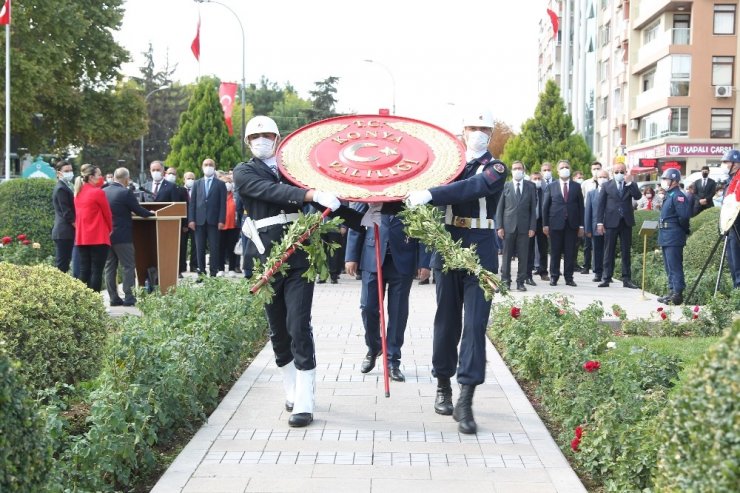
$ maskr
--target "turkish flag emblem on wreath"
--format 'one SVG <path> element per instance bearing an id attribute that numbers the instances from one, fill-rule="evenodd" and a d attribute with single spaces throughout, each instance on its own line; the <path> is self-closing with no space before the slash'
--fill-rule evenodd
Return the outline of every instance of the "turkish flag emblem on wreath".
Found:
<path id="1" fill-rule="evenodd" d="M 0 25 L 9 25 L 11 20 L 11 0 L 5 0 L 0 10 Z"/>

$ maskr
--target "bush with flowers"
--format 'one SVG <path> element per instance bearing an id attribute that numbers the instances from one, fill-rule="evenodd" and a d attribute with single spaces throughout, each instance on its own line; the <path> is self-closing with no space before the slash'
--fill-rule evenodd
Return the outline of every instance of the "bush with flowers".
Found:
<path id="1" fill-rule="evenodd" d="M 7 262 L 19 265 L 32 265 L 42 263 L 47 263 L 51 265 L 53 261 L 52 257 L 45 257 L 40 243 L 35 241 L 26 234 L 22 233 L 13 237 L 9 236 L 3 236 L 0 240 L 0 262 Z"/>
<path id="2" fill-rule="evenodd" d="M 681 369 L 681 363 L 676 357 L 666 356 L 637 346 L 631 347 L 621 343 L 610 328 L 599 320 L 605 315 L 601 304 L 597 302 L 578 313 L 566 299 L 550 296 L 521 300 L 516 317 L 512 317 L 511 304 L 501 303 L 494 307 L 490 332 L 493 341 L 517 376 L 535 385 L 535 394 L 555 428 L 553 434 L 562 448 L 570 454 L 577 469 L 609 491 L 627 491 L 642 490 L 651 486 L 662 444 L 657 434 L 665 409 L 671 405 L 671 396 Z M 620 316 L 626 316 L 622 307 L 612 307 Z M 659 311 L 653 323 L 659 323 Z"/>
<path id="3" fill-rule="evenodd" d="M 20 234 L 26 234 L 28 239 L 39 244 L 38 259 L 45 259 L 54 255 L 54 244 L 51 238 L 51 233 L 54 222 L 54 210 L 52 206 L 52 193 L 57 181 L 46 179 L 35 178 L 33 179 L 15 179 L 6 181 L 0 184 L 0 238 L 5 237 L 15 238 Z"/>

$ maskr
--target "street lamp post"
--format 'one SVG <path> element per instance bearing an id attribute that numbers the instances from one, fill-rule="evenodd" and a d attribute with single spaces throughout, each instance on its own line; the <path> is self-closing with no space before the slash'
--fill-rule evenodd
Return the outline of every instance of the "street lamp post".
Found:
<path id="1" fill-rule="evenodd" d="M 245 49 L 245 34 L 243 25 L 237 13 L 227 5 L 218 1 L 212 0 L 194 0 L 198 3 L 211 3 L 221 5 L 233 14 L 237 21 L 240 27 L 242 36 L 242 81 L 240 94 L 242 114 L 241 131 L 241 150 L 242 158 L 245 158 L 245 138 L 246 100 L 245 89 L 246 85 L 245 80 L 245 58 L 246 54 Z"/>
<path id="2" fill-rule="evenodd" d="M 391 79 L 392 83 L 392 114 L 396 115 L 396 103 L 395 105 L 396 97 L 396 85 L 394 76 L 390 69 L 385 65 L 375 60 L 369 59 L 365 59 L 364 62 L 376 64 L 383 68 L 387 72 Z"/>
<path id="3" fill-rule="evenodd" d="M 144 168 L 145 164 L 144 149 L 144 140 L 145 134 L 143 134 L 140 139 L 140 170 L 139 185 L 142 186 L 146 178 Z M 170 85 L 164 85 L 153 90 L 148 93 L 145 97 L 145 107 L 151 95 L 159 91 L 164 90 L 170 88 Z"/>

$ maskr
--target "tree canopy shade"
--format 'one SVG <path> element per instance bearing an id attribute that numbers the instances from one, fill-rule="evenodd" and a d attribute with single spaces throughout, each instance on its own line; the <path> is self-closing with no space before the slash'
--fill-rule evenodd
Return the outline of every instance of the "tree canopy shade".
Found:
<path id="1" fill-rule="evenodd" d="M 223 111 L 219 101 L 218 92 L 219 80 L 212 78 L 202 78 L 195 88 L 187 109 L 181 116 L 178 130 L 170 142 L 172 150 L 167 157 L 166 164 L 177 168 L 180 175 L 187 171 L 194 171 L 199 177 L 203 159 L 210 158 L 215 160 L 217 169 L 226 170 L 231 169 L 240 162 L 240 150 L 234 138 L 228 134 L 228 130 L 224 121 Z"/>
<path id="2" fill-rule="evenodd" d="M 114 139 L 124 141 L 138 137 L 145 129 L 145 114 L 141 95 L 125 85 L 119 85 L 119 70 L 122 63 L 128 60 L 128 52 L 113 39 L 113 31 L 119 30 L 123 16 L 123 0 L 36 0 L 32 2 L 13 2 L 13 16 L 11 26 L 11 129 L 18 144 L 34 152 L 40 149 L 61 149 L 71 144 L 80 145 L 105 142 Z M 1 84 L 0 111 L 4 112 L 4 84 Z M 5 57 L 0 57 L 0 74 L 4 74 Z M 0 41 L 0 49 L 5 50 L 5 36 Z"/>
<path id="3" fill-rule="evenodd" d="M 540 94 L 534 117 L 529 119 L 523 124 L 521 133 L 508 141 L 501 157 L 504 162 L 509 163 L 519 159 L 530 169 L 538 169 L 542 162 L 549 161 L 553 163 L 563 159 L 570 161 L 573 171 L 586 169 L 594 158 L 583 136 L 574 133 L 574 127 L 570 115 L 566 113 L 564 103 L 559 94 L 559 89 L 556 83 L 551 80 L 546 83 L 545 90 Z"/>

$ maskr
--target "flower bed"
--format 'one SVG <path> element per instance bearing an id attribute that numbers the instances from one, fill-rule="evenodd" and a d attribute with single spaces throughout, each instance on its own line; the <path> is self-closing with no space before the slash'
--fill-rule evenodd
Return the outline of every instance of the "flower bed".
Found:
<path id="1" fill-rule="evenodd" d="M 511 304 L 501 303 L 494 307 L 490 332 L 493 341 L 518 378 L 535 385 L 536 395 L 555 427 L 553 435 L 579 472 L 609 491 L 635 491 L 651 487 L 657 477 L 665 476 L 657 462 L 667 444 L 664 437 L 677 435 L 685 422 L 677 418 L 670 422 L 667 418 L 677 399 L 674 388 L 679 378 L 691 372 L 680 373 L 682 362 L 675 355 L 666 355 L 638 346 L 632 346 L 626 338 L 616 337 L 611 329 L 600 321 L 604 314 L 601 303 L 595 303 L 578 313 L 566 299 L 554 297 L 536 297 L 524 301 L 513 310 Z M 728 455 L 738 457 L 738 444 L 714 443 Z M 724 391 L 722 395 L 722 409 L 732 408 Z M 678 385 L 692 387 L 693 377 L 688 377 Z M 691 344 L 691 339 L 675 338 L 676 344 Z M 715 417 L 713 421 L 726 423 L 729 418 Z M 624 317 L 623 309 L 614 308 Z M 690 484 L 690 479 L 681 484 Z"/>

